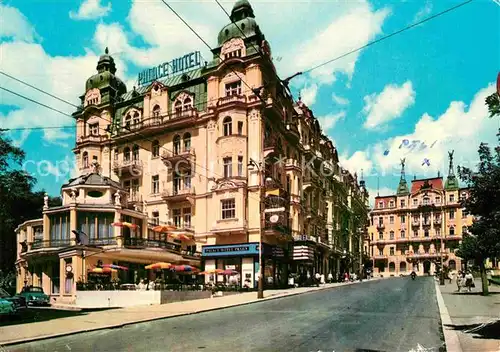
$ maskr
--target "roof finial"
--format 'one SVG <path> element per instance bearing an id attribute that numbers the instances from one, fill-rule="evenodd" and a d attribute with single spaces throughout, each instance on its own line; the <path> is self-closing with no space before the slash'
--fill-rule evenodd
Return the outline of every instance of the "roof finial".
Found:
<path id="1" fill-rule="evenodd" d="M 105 49 L 105 54 L 109 54 L 109 50 L 107 46 Z"/>

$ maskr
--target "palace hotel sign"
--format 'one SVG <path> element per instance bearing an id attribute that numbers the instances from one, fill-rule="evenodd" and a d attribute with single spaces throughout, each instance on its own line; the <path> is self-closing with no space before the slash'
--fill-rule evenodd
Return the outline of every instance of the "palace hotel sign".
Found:
<path id="1" fill-rule="evenodd" d="M 201 53 L 197 51 L 185 55 L 168 62 L 165 62 L 155 67 L 147 69 L 139 73 L 138 78 L 138 84 L 142 85 L 167 76 L 178 74 L 194 68 L 201 67 Z"/>

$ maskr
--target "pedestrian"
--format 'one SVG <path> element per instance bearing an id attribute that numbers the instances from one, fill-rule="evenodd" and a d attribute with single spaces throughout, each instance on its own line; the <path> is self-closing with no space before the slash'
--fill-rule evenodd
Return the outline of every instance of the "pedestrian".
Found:
<path id="1" fill-rule="evenodd" d="M 474 278 L 471 272 L 472 271 L 467 271 L 466 275 L 465 276 L 465 284 L 469 292 L 471 292 L 471 290 L 474 286 L 475 288 L 474 282 Z"/>
<path id="2" fill-rule="evenodd" d="M 331 272 L 328 274 L 328 282 L 331 283 L 333 282 L 333 276 Z"/>
<path id="3" fill-rule="evenodd" d="M 316 272 L 315 276 L 316 286 L 319 287 L 321 276 L 319 273 L 320 272 Z"/>
<path id="4" fill-rule="evenodd" d="M 462 283 L 462 271 L 459 271 L 457 274 L 456 279 L 457 289 L 459 293 L 461 291 Z"/>
<path id="5" fill-rule="evenodd" d="M 323 286 L 326 282 L 325 281 L 325 276 L 326 275 L 322 274 L 320 276 L 320 281 Z"/>

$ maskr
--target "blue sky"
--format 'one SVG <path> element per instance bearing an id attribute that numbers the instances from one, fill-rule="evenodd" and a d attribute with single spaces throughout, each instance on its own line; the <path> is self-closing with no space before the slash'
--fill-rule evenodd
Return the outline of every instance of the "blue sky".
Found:
<path id="1" fill-rule="evenodd" d="M 477 146 L 480 141 L 494 142 L 499 120 L 488 119 L 483 97 L 495 91 L 493 85 L 500 66 L 500 7 L 491 0 L 476 0 L 456 10 L 293 80 L 294 93 L 310 106 L 337 147 L 344 167 L 358 174 L 362 171 L 373 196 L 379 183 L 381 195 L 390 193 L 397 185 L 400 158 L 406 157 L 409 174 L 424 177 L 436 176 L 438 170 L 446 172 L 446 150 L 454 149 L 457 163 L 471 165 L 475 164 Z M 92 1 L 70 2 L 5 0 L 0 5 L 0 37 L 3 55 L 0 64 L 2 70 L 74 103 L 83 92 L 85 80 L 94 73 L 98 57 L 108 45 L 117 62 L 120 77 L 126 81 L 130 90 L 139 70 L 197 50 L 209 58 L 208 48 L 159 1 Z M 460 1 L 309 1 L 265 1 L 253 0 L 256 18 L 271 45 L 275 63 L 282 78 L 301 70 L 307 69 L 455 5 Z M 60 186 L 71 175 L 66 165 L 71 164 L 75 129 L 13 132 L 9 136 L 27 152 L 27 169 L 39 179 L 38 188 L 44 188 L 52 195 L 58 194 Z M 72 125 L 72 119 L 0 91 L 0 127 L 7 128 Z M 215 45 L 218 32 L 229 20 L 214 1 L 190 1 L 169 2 L 211 46 Z M 71 115 L 72 107 L 43 95 L 5 77 L 0 77 L 0 85 L 31 97 Z M 426 141 L 427 145 L 438 139 L 434 147 L 415 152 L 398 149 L 402 139 Z M 234 1 L 222 1 L 229 12 Z M 429 158 L 431 166 L 422 165 L 423 158 Z"/>

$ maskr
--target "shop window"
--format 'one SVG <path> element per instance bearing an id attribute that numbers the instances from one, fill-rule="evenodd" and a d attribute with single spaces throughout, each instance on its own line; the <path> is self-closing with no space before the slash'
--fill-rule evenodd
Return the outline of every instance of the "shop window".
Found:
<path id="1" fill-rule="evenodd" d="M 235 199 L 223 199 L 225 200 L 221 200 L 221 207 L 222 211 L 221 218 L 224 219 L 232 219 L 236 218 L 235 209 Z"/>

